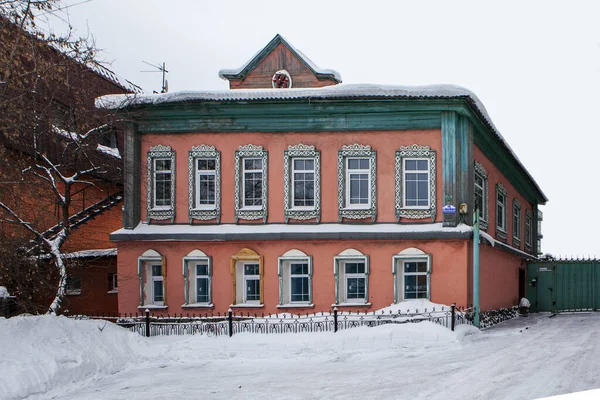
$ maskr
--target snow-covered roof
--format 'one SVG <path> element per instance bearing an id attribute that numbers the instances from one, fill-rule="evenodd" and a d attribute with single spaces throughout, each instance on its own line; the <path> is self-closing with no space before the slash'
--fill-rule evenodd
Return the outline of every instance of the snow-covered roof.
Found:
<path id="1" fill-rule="evenodd" d="M 315 75 L 329 76 L 338 82 L 338 83 L 342 81 L 341 75 L 339 72 L 332 69 L 326 69 L 320 68 L 303 53 L 291 44 L 278 33 L 265 47 L 260 50 L 247 62 L 239 68 L 235 69 L 223 69 L 219 71 L 219 77 L 226 80 L 233 79 L 245 76 L 249 72 L 257 65 L 280 43 L 284 45 L 293 53 L 297 56 L 299 60 L 305 64 Z"/>
<path id="2" fill-rule="evenodd" d="M 117 256 L 117 248 L 110 248 L 108 249 L 99 249 L 85 250 L 69 253 L 63 254 L 63 258 L 67 259 L 84 258 L 92 258 Z"/>

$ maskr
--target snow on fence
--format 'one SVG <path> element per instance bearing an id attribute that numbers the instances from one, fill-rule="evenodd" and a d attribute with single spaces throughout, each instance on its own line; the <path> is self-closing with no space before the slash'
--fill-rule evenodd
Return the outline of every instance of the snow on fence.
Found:
<path id="1" fill-rule="evenodd" d="M 79 319 L 102 319 L 111 321 L 122 327 L 145 336 L 178 335 L 187 335 L 230 336 L 241 333 L 275 334 L 286 333 L 317 332 L 336 332 L 341 329 L 346 329 L 364 326 L 372 327 L 387 324 L 417 323 L 424 321 L 429 321 L 453 330 L 456 325 L 467 324 L 472 326 L 472 309 L 452 306 L 446 307 L 418 310 L 369 312 L 365 313 L 333 310 L 332 312 L 323 312 L 304 315 L 280 314 L 261 315 L 239 312 L 215 313 L 200 315 L 168 315 L 152 316 L 147 309 L 145 315 L 98 315 L 94 316 L 74 315 L 69 317 Z"/>

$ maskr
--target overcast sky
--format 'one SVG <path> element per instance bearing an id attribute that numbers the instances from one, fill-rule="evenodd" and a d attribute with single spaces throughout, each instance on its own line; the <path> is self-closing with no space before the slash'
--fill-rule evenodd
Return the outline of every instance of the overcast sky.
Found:
<path id="1" fill-rule="evenodd" d="M 57 32 L 69 21 L 82 36 L 89 31 L 103 51 L 101 57 L 117 73 L 149 91 L 160 90 L 161 74 L 139 72 L 152 69 L 141 62 L 167 63 L 169 92 L 181 90 L 226 89 L 228 84 L 216 75 L 221 68 L 238 68 L 279 33 L 321 67 L 335 69 L 341 73 L 344 83 L 377 83 L 401 85 L 415 85 L 447 83 L 461 85 L 475 92 L 485 105 L 495 124 L 548 197 L 550 202 L 542 209 L 544 213 L 542 250 L 557 255 L 600 255 L 600 240 L 596 238 L 600 217 L 598 213 L 599 185 L 600 103 L 598 94 L 600 86 L 600 2 L 503 1 L 491 6 L 480 1 L 388 1 L 231 1 L 97 0 L 68 0 L 73 6 L 56 14 L 49 22 Z"/>

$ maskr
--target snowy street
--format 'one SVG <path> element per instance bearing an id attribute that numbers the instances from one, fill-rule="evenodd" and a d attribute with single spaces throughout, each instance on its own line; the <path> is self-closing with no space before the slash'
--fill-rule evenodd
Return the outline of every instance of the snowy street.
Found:
<path id="1" fill-rule="evenodd" d="M 40 317 L 2 320 L 0 343 L 9 354 L 0 361 L 0 395 L 4 390 L 9 395 L 0 397 L 43 399 L 141 399 L 170 396 L 214 399 L 253 398 L 320 399 L 324 398 L 473 399 L 530 399 L 600 387 L 596 366 L 600 353 L 600 314 L 560 315 L 559 316 L 535 315 L 510 321 L 483 332 L 462 325 L 455 333 L 429 322 L 354 329 L 333 333 L 277 335 L 240 334 L 232 338 L 199 336 L 144 338 L 110 325 L 101 331 L 103 323 L 99 321 L 72 321 L 61 318 Z M 49 338 L 41 343 L 39 349 L 25 350 L 28 335 L 14 340 L 18 343 L 11 348 L 6 341 L 12 330 L 10 324 L 31 324 L 34 318 Z M 58 337 L 64 324 L 70 333 L 63 340 Z M 70 348 L 49 350 L 48 346 L 62 346 L 57 341 Z M 80 341 L 77 345 L 70 346 L 69 340 Z"/>

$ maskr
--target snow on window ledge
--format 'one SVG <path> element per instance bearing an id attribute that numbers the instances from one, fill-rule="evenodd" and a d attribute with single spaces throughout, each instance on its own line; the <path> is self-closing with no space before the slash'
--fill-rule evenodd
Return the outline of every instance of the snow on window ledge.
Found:
<path id="1" fill-rule="evenodd" d="M 155 305 L 151 304 L 149 305 L 145 305 L 139 306 L 136 308 L 141 309 L 166 309 L 169 307 L 165 305 L 161 306 L 162 305 Z"/>
<path id="2" fill-rule="evenodd" d="M 70 290 L 66 290 L 65 293 L 67 295 L 81 295 L 82 292 L 81 289 L 72 289 Z"/>
<path id="3" fill-rule="evenodd" d="M 280 308 L 314 308 L 314 304 L 310 303 L 287 303 L 289 304 L 284 304 L 278 305 L 275 307 Z"/>
<path id="4" fill-rule="evenodd" d="M 180 307 L 183 308 L 214 308 L 214 304 L 210 303 L 211 304 L 203 303 L 191 303 L 189 304 L 185 304 Z"/>
<path id="5" fill-rule="evenodd" d="M 240 304 L 232 304 L 228 307 L 233 308 L 263 308 L 264 306 L 264 304 L 253 304 L 244 303 Z"/>
<path id="6" fill-rule="evenodd" d="M 118 289 L 115 289 L 108 291 L 107 294 L 116 294 L 118 293 Z"/>
<path id="7" fill-rule="evenodd" d="M 347 303 L 332 304 L 332 307 L 353 307 L 370 306 L 373 304 L 369 302 L 365 303 L 351 303 L 345 302 Z"/>

